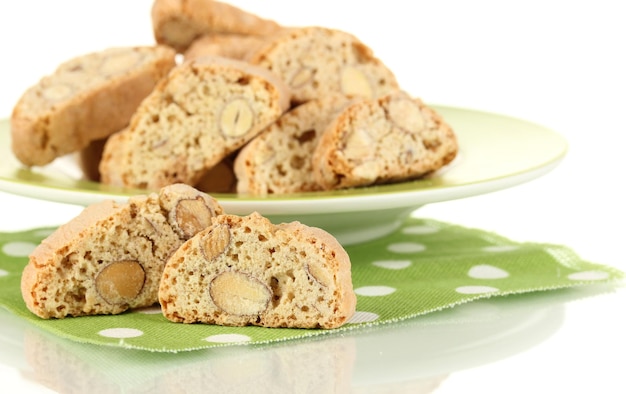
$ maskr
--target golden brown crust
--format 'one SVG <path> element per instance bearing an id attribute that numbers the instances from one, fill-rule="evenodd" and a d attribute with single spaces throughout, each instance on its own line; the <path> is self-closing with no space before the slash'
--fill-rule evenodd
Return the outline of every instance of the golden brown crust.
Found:
<path id="1" fill-rule="evenodd" d="M 207 34 L 220 33 L 250 35 L 265 35 L 272 34 L 283 29 L 279 24 L 271 20 L 260 17 L 226 3 L 210 0 L 155 0 L 151 11 L 154 36 L 158 43 L 168 45 L 176 49 L 179 53 L 183 53 L 195 39 Z"/>
<path id="2" fill-rule="evenodd" d="M 174 53 L 170 48 L 158 46 L 154 47 L 135 47 L 111 48 L 77 57 L 64 63 L 51 75 L 45 77 L 25 92 L 15 105 L 11 118 L 12 149 L 17 158 L 27 166 L 44 165 L 65 154 L 78 151 L 86 147 L 91 141 L 103 138 L 125 127 L 138 105 L 152 90 L 156 84 L 175 64 Z"/>

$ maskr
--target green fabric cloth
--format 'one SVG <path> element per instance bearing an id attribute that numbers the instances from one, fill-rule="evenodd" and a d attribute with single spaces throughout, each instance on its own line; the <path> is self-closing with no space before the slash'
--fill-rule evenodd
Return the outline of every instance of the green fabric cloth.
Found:
<path id="1" fill-rule="evenodd" d="M 351 258 L 353 283 L 357 297 L 357 312 L 350 322 L 340 328 L 332 330 L 290 329 L 251 327 L 226 327 L 198 324 L 181 324 L 169 322 L 160 313 L 158 306 L 111 316 L 93 316 L 52 320 L 43 320 L 32 314 L 25 306 L 20 293 L 21 273 L 33 248 L 55 229 L 44 228 L 12 233 L 0 233 L 0 305 L 22 318 L 52 334 L 79 342 L 163 352 L 174 352 L 247 343 L 256 344 L 332 334 L 400 321 L 482 298 L 557 289 L 594 283 L 609 283 L 623 280 L 624 274 L 617 269 L 581 260 L 570 248 L 556 245 L 532 243 L 517 243 L 492 233 L 427 219 L 409 218 L 397 231 L 385 237 L 366 243 L 345 247 Z"/>

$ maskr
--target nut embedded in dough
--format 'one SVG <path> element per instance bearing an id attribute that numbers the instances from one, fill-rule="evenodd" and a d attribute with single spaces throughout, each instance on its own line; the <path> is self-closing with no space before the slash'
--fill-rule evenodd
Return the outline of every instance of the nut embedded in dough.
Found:
<path id="1" fill-rule="evenodd" d="M 185 240 L 188 239 L 203 229 L 209 226 L 211 219 L 214 215 L 202 197 L 199 196 L 193 199 L 182 199 L 177 203 L 175 208 L 171 213 L 173 216 L 177 228 Z"/>
<path id="2" fill-rule="evenodd" d="M 251 128 L 254 122 L 254 113 L 249 104 L 245 99 L 240 98 L 233 100 L 226 104 L 221 113 L 220 118 L 220 130 L 225 137 L 238 137 L 247 133 Z"/>
<path id="3" fill-rule="evenodd" d="M 111 263 L 102 269 L 95 278 L 96 288 L 99 295 L 109 304 L 122 304 L 130 302 L 140 294 L 145 282 L 145 271 L 139 262 L 132 260 L 124 260 Z"/>
<path id="4" fill-rule="evenodd" d="M 230 243 L 231 237 L 228 225 L 223 224 L 215 227 L 203 238 L 201 246 L 204 257 L 207 261 L 211 261 L 222 255 Z"/>
<path id="5" fill-rule="evenodd" d="M 263 312 L 268 306 L 271 296 L 271 292 L 267 286 L 257 279 L 243 272 L 232 271 L 228 271 L 220 274 L 211 281 L 210 288 L 210 295 L 212 300 L 216 306 L 225 312 L 233 315 L 242 316 L 256 315 Z"/>
<path id="6" fill-rule="evenodd" d="M 372 99 L 374 96 L 373 90 L 369 79 L 363 72 L 355 67 L 347 66 L 342 69 L 340 82 L 341 86 L 341 90 L 345 95 L 362 97 L 368 99 Z"/>

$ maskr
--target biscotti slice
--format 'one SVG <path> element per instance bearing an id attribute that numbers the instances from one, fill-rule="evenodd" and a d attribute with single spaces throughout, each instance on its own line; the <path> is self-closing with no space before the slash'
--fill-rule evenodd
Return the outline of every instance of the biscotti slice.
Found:
<path id="1" fill-rule="evenodd" d="M 151 15 L 154 35 L 155 39 L 158 43 L 167 45 L 176 49 L 179 53 L 183 53 L 195 39 L 207 34 L 220 33 L 250 35 L 269 35 L 281 30 L 281 26 L 276 22 L 256 15 L 226 3 L 212 0 L 156 0 L 153 4 Z"/>
<path id="2" fill-rule="evenodd" d="M 354 100 L 340 94 L 332 94 L 327 96 L 309 101 L 294 108 L 268 127 L 259 135 L 242 148 L 235 160 L 234 170 L 237 181 L 237 192 L 243 194 L 265 195 L 270 194 L 282 194 L 322 190 L 313 176 L 312 167 L 312 156 L 322 133 L 342 109 Z"/>
<path id="3" fill-rule="evenodd" d="M 394 182 L 412 179 L 434 172 L 452 161 L 456 156 L 458 149 L 457 139 L 453 131 L 443 118 L 419 99 L 410 97 L 406 92 L 398 91 L 375 100 L 365 100 L 351 105 L 342 112 L 322 135 L 313 155 L 313 170 L 316 181 L 326 190 Z"/>
<path id="4" fill-rule="evenodd" d="M 83 149 L 92 141 L 104 138 L 126 126 L 139 104 L 153 89 L 159 80 L 175 66 L 175 52 L 167 46 L 147 46 L 143 47 L 116 47 L 76 57 L 60 65 L 54 73 L 43 78 L 25 92 L 15 105 L 11 118 L 12 150 L 16 157 L 26 166 L 40 166 L 50 163 L 57 157 Z"/>
<path id="5" fill-rule="evenodd" d="M 128 128 L 118 133 L 107 141 L 100 166 L 101 182 L 107 184 L 147 189 L 157 189 L 172 183 L 183 183 L 195 185 L 203 175 L 231 153 L 237 150 L 277 119 L 287 110 L 289 103 L 289 91 L 282 81 L 266 70 L 246 63 L 229 59 L 204 57 L 180 65 L 164 78 L 138 108 Z"/>
<path id="6" fill-rule="evenodd" d="M 149 306 L 157 302 L 159 282 L 167 258 L 185 241 L 201 230 L 210 225 L 212 217 L 223 213 L 221 206 L 211 197 L 189 186 L 178 184 L 161 189 L 158 193 L 130 197 L 127 203 L 118 203 L 108 200 L 88 206 L 77 217 L 60 227 L 34 249 L 22 274 L 21 285 L 22 296 L 28 309 L 43 319 L 88 315 L 118 314 L 131 308 Z"/>
<path id="7" fill-rule="evenodd" d="M 247 61 L 249 57 L 253 53 L 266 42 L 266 38 L 260 36 L 231 34 L 221 34 L 217 33 L 205 35 L 193 41 L 189 47 L 184 53 L 184 57 L 185 61 L 206 56 L 217 56 L 240 60 Z"/>
<path id="8" fill-rule="evenodd" d="M 285 29 L 271 38 L 254 53 L 249 56 L 250 62 L 272 71 L 286 81 L 292 90 L 292 100 L 297 104 L 333 93 L 355 96 L 371 99 L 385 94 L 398 88 L 398 83 L 393 73 L 382 61 L 375 57 L 372 50 L 353 35 L 339 30 L 314 26 Z"/>
<path id="9" fill-rule="evenodd" d="M 315 328 L 336 328 L 348 321 L 355 311 L 356 297 L 352 286 L 350 258 L 337 240 L 325 231 L 296 222 L 275 225 L 257 213 L 248 216 L 222 215 L 213 219 L 212 225 L 183 244 L 168 261 L 164 270 L 159 293 L 159 299 L 164 316 L 173 322 L 214 324 L 232 326 L 254 325 L 268 327 Z"/>

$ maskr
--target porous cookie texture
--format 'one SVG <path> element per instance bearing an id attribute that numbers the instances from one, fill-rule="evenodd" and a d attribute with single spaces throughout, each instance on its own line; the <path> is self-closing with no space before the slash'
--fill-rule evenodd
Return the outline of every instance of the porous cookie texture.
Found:
<path id="1" fill-rule="evenodd" d="M 174 48 L 182 54 L 194 40 L 204 35 L 215 33 L 220 33 L 247 35 L 265 35 L 272 34 L 283 29 L 280 25 L 272 20 L 266 19 L 226 3 L 210 0 L 156 0 L 153 4 L 151 15 L 154 35 L 157 42 Z"/>
<path id="2" fill-rule="evenodd" d="M 159 298 L 164 316 L 173 322 L 214 324 L 232 326 L 254 325 L 268 327 L 314 328 L 336 328 L 348 321 L 355 311 L 356 299 L 351 280 L 351 264 L 348 255 L 338 242 L 327 232 L 295 222 L 274 225 L 256 212 L 248 216 L 222 215 L 213 219 L 212 225 L 183 244 L 167 262 L 159 291 Z"/>
<path id="3" fill-rule="evenodd" d="M 313 155 L 314 175 L 317 182 L 326 190 L 362 186 L 408 180 L 426 175 L 439 169 L 453 160 L 458 152 L 457 139 L 451 128 L 434 110 L 423 103 L 420 99 L 410 97 L 406 92 L 398 91 L 374 100 L 364 100 L 348 107 L 337 117 L 321 137 Z"/>
<path id="4" fill-rule="evenodd" d="M 108 200 L 88 206 L 77 217 L 60 227 L 52 234 L 41 242 L 32 253 L 22 275 L 21 290 L 26 306 L 36 315 L 45 319 L 87 315 L 118 314 L 131 308 L 149 306 L 157 303 L 159 282 L 167 259 L 183 242 L 211 224 L 211 218 L 223 213 L 221 206 L 210 196 L 186 185 L 178 184 L 161 189 L 158 193 L 130 197 L 127 203 L 118 203 Z"/>
<path id="5" fill-rule="evenodd" d="M 282 115 L 289 105 L 289 90 L 282 81 L 266 70 L 232 59 L 203 57 L 180 65 L 171 71 L 142 103 L 131 120 L 129 127 L 111 137 L 106 143 L 100 165 L 101 181 L 106 184 L 147 189 L 156 189 L 172 183 L 183 183 L 195 185 L 203 175 L 230 154 L 241 147 Z"/>
<path id="6" fill-rule="evenodd" d="M 297 107 L 286 113 L 241 149 L 235 160 L 234 169 L 237 180 L 237 192 L 243 194 L 263 195 L 272 194 L 282 194 L 322 190 L 313 176 L 312 155 L 323 132 L 341 110 L 354 100 L 339 94 L 332 94 L 321 98 L 311 100 Z"/>
<path id="7" fill-rule="evenodd" d="M 151 92 L 159 80 L 175 66 L 175 53 L 171 48 L 163 46 L 147 46 L 143 47 L 117 47 L 87 54 L 71 59 L 59 66 L 54 73 L 43 78 L 23 93 L 14 107 L 11 118 L 12 150 L 16 157 L 26 166 L 38 166 L 50 163 L 57 157 L 83 149 L 92 141 L 104 138 L 124 128 L 142 100 Z"/>
<path id="8" fill-rule="evenodd" d="M 398 88 L 398 83 L 393 73 L 382 61 L 375 57 L 372 50 L 353 35 L 339 30 L 315 26 L 285 29 L 271 38 L 254 53 L 249 56 L 249 61 L 274 72 L 287 82 L 292 90 L 292 99 L 296 104 L 333 93 L 369 98 L 378 97 Z"/>

